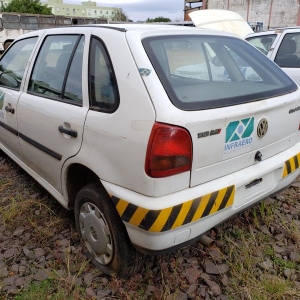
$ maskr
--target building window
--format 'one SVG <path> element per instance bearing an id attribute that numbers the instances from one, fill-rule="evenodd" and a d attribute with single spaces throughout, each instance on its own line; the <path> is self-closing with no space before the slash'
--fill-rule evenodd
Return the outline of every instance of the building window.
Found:
<path id="1" fill-rule="evenodd" d="M 58 8 L 57 6 L 56 11 L 59 12 L 60 10 L 59 6 Z"/>
<path id="2" fill-rule="evenodd" d="M 106 11 L 106 14 L 108 14 L 108 11 Z"/>
<path id="3" fill-rule="evenodd" d="M 73 8 L 73 14 L 76 14 L 76 10 L 77 9 Z"/>

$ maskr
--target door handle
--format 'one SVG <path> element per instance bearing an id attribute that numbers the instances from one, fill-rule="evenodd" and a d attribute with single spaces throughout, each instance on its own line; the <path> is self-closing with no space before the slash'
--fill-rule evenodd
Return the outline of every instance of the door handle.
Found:
<path id="1" fill-rule="evenodd" d="M 14 114 L 15 110 L 15 109 L 8 106 L 5 106 L 5 110 L 10 113 Z"/>
<path id="2" fill-rule="evenodd" d="M 73 137 L 77 137 L 77 131 L 71 129 L 67 129 L 62 126 L 59 126 L 58 130 L 62 133 L 69 135 Z"/>

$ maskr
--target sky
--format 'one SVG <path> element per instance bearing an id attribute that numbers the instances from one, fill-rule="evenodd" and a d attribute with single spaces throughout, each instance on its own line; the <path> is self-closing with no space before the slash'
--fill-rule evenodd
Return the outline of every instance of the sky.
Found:
<path id="1" fill-rule="evenodd" d="M 98 6 L 117 7 L 121 7 L 126 14 L 127 14 L 128 18 L 134 21 L 145 21 L 148 17 L 151 18 L 160 17 L 158 16 L 166 17 L 174 21 L 183 21 L 184 0 L 91 0 L 96 2 Z M 76 3 L 80 4 L 81 1 L 76 1 Z M 75 1 L 71 1 L 74 3 Z"/>

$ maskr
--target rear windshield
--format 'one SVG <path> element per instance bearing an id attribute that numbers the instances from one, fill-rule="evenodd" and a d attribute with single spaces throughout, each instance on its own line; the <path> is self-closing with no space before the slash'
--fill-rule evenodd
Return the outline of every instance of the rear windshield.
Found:
<path id="1" fill-rule="evenodd" d="M 179 108 L 185 110 L 197 110 L 221 107 L 255 101 L 288 93 L 297 89 L 297 85 L 279 68 L 265 56 L 246 42 L 235 38 L 217 36 L 183 35 L 178 36 L 162 36 L 143 39 L 143 44 L 149 58 L 172 103 Z"/>

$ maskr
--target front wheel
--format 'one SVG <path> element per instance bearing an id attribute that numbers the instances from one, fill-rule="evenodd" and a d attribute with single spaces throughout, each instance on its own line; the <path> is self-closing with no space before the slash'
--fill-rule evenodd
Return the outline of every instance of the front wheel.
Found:
<path id="1" fill-rule="evenodd" d="M 115 207 L 105 189 L 99 184 L 89 184 L 81 189 L 76 197 L 75 206 L 75 218 L 77 229 L 88 250 L 88 257 L 95 266 L 101 270 L 104 274 L 112 276 L 116 275 L 123 278 L 127 278 L 137 271 L 141 263 L 141 256 L 134 248 L 129 238 L 125 227 Z"/>

